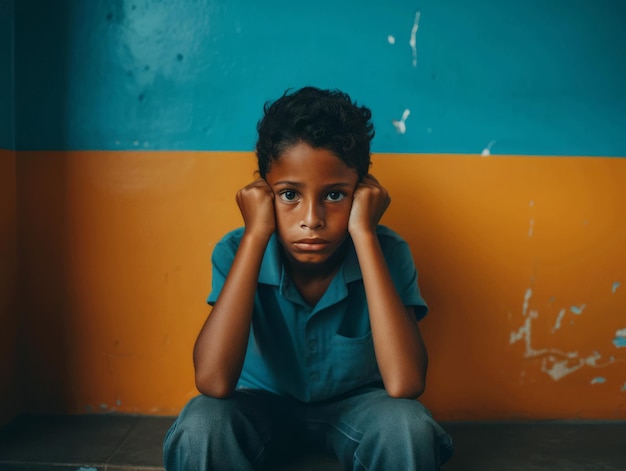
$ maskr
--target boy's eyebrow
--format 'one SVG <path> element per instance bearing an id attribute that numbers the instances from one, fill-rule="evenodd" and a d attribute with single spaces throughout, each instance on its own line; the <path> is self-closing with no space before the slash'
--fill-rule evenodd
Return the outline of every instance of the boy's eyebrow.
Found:
<path id="1" fill-rule="evenodd" d="M 293 186 L 299 188 L 306 186 L 305 182 L 287 181 L 279 181 L 274 183 L 274 186 L 282 185 Z M 345 187 L 352 188 L 353 185 L 347 182 L 334 182 L 336 183 L 331 183 L 323 186 L 323 188 L 339 187 Z"/>

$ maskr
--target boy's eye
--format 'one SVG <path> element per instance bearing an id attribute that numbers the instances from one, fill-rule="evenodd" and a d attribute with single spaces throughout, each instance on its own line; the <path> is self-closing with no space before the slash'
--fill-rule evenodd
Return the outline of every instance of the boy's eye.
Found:
<path id="1" fill-rule="evenodd" d="M 298 194 L 294 191 L 290 190 L 282 191 L 279 195 L 282 200 L 287 201 L 293 201 L 296 199 L 297 195 Z"/>
<path id="2" fill-rule="evenodd" d="M 333 191 L 328 194 L 327 197 L 328 200 L 335 202 L 343 200 L 345 198 L 345 194 L 341 192 L 337 191 Z"/>

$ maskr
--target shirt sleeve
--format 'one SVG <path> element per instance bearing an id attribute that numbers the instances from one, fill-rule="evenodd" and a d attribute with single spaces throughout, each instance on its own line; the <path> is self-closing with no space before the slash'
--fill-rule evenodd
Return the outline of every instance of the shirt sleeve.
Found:
<path id="1" fill-rule="evenodd" d="M 232 265 L 239 243 L 240 239 L 231 233 L 223 238 L 215 247 L 212 254 L 212 274 L 211 291 L 207 299 L 207 303 L 212 306 L 217 300 L 221 292 L 228 274 Z"/>
<path id="2" fill-rule="evenodd" d="M 402 239 L 399 237 L 385 238 L 383 242 L 383 250 L 390 272 L 394 284 L 405 306 L 411 306 L 415 308 L 416 319 L 420 320 L 425 317 L 428 311 L 428 307 L 420 292 L 418 281 L 418 274 L 410 248 L 407 242 Z"/>

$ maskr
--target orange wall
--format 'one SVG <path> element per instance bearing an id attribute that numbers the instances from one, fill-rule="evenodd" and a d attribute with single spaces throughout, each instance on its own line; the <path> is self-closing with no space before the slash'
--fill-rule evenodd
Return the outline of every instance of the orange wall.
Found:
<path id="1" fill-rule="evenodd" d="M 440 419 L 560 418 L 626 418 L 626 350 L 613 343 L 617 331 L 626 328 L 626 226 L 622 215 L 626 202 L 626 159 L 448 155 L 375 155 L 372 172 L 389 188 L 394 202 L 383 219 L 410 242 L 420 271 L 420 285 L 432 309 L 422 326 L 431 357 L 426 403 Z M 25 410 L 32 412 L 60 412 L 115 411 L 174 415 L 195 392 L 190 349 L 208 311 L 204 301 L 210 288 L 210 254 L 220 235 L 242 223 L 234 199 L 235 191 L 252 179 L 256 161 L 250 153 L 202 152 L 20 152 L 17 164 L 22 305 L 27 332 L 24 340 Z"/>
<path id="2" fill-rule="evenodd" d="M 17 353 L 18 319 L 16 290 L 17 286 L 17 237 L 15 152 L 0 149 L 0 399 L 0 424 L 5 422 L 20 411 L 19 404 L 19 391 L 17 378 L 18 364 Z"/>

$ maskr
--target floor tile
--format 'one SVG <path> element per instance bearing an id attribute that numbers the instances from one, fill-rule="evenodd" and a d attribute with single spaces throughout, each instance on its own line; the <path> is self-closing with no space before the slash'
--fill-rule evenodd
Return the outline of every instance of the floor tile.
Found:
<path id="1" fill-rule="evenodd" d="M 155 469 L 162 469 L 162 449 L 163 439 L 167 431 L 173 422 L 175 418 L 151 417 L 140 417 L 134 425 L 121 445 L 113 454 L 108 462 L 109 466 L 106 470 L 125 471 L 135 470 L 138 466 L 151 467 Z"/>
<path id="2" fill-rule="evenodd" d="M 31 463 L 34 467 L 36 463 L 51 463 L 89 466 L 103 465 L 120 445 L 138 420 L 137 416 L 101 415 L 72 415 L 68 416 L 23 416 L 5 426 L 0 434 L 0 462 L 16 462 Z M 73 471 L 78 469 L 74 466 Z"/>
<path id="3" fill-rule="evenodd" d="M 534 471 L 559 470 L 570 471 L 587 470 L 626 471 L 626 423 L 621 422 L 603 423 L 561 423 L 541 422 L 537 423 L 455 423 L 442 424 L 454 440 L 456 450 L 455 455 L 444 467 L 444 471 L 464 471 L 468 470 L 495 471 Z"/>

